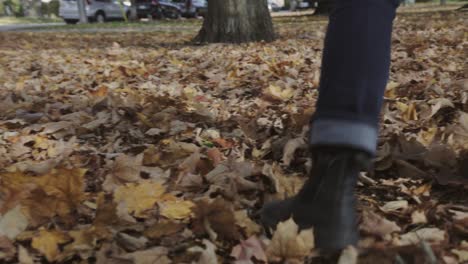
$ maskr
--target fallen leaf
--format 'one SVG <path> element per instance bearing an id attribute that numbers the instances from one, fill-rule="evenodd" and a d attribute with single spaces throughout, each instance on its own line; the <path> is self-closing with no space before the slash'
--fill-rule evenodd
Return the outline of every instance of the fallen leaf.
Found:
<path id="1" fill-rule="evenodd" d="M 202 199 L 195 202 L 196 206 L 194 210 L 195 216 L 194 218 L 193 229 L 195 233 L 209 234 L 211 239 L 220 237 L 230 239 L 237 239 L 239 235 L 236 227 L 234 213 L 232 208 L 232 204 L 227 202 L 220 198 L 212 200 L 208 199 Z"/>
<path id="2" fill-rule="evenodd" d="M 446 238 L 446 232 L 437 228 L 423 228 L 415 231 L 412 231 L 404 234 L 400 236 L 401 237 L 397 240 L 396 240 L 395 244 L 399 246 L 412 245 L 420 243 L 422 241 L 426 241 L 429 243 L 433 244 L 437 244 L 445 240 Z"/>
<path id="3" fill-rule="evenodd" d="M 196 263 L 201 264 L 217 264 L 218 262 L 217 256 L 215 250 L 216 250 L 216 246 L 208 240 L 204 239 L 203 242 L 205 248 L 203 248 L 199 246 L 193 247 L 188 250 L 191 252 L 200 252 L 201 256 L 200 257 Z"/>
<path id="4" fill-rule="evenodd" d="M 463 263 L 467 261 L 468 261 L 468 250 L 464 250 L 452 249 L 451 252 L 457 256 L 459 263 Z"/>
<path id="5" fill-rule="evenodd" d="M 235 264 L 242 264 L 252 263 L 252 257 L 259 261 L 268 262 L 267 257 L 265 252 L 263 243 L 255 236 L 250 236 L 248 240 L 243 240 L 237 245 L 232 249 L 230 256 L 236 259 Z"/>
<path id="6" fill-rule="evenodd" d="M 248 217 L 247 210 L 239 210 L 235 212 L 234 217 L 235 215 L 236 224 L 242 228 L 247 236 L 251 236 L 260 233 L 261 229 L 261 227 L 256 223 Z"/>
<path id="7" fill-rule="evenodd" d="M 404 210 L 408 208 L 408 201 L 404 200 L 399 200 L 397 201 L 391 201 L 386 203 L 381 207 L 380 208 L 382 211 L 388 213 L 388 212 L 392 212 Z"/>
<path id="8" fill-rule="evenodd" d="M 16 253 L 16 249 L 11 240 L 5 236 L 0 236 L 0 260 L 4 261 L 8 261 L 12 259 L 15 255 Z"/>
<path id="9" fill-rule="evenodd" d="M 356 248 L 352 246 L 347 246 L 342 252 L 338 260 L 337 264 L 354 264 L 358 263 L 358 252 Z"/>
<path id="10" fill-rule="evenodd" d="M 67 242 L 71 239 L 69 236 L 62 232 L 54 230 L 50 231 L 44 230 L 40 230 L 38 234 L 33 237 L 31 245 L 32 247 L 42 253 L 46 257 L 49 262 L 52 262 L 56 260 L 60 253 L 59 245 Z"/>
<path id="11" fill-rule="evenodd" d="M 271 241 L 267 248 L 266 252 L 269 260 L 274 261 L 289 260 L 293 260 L 299 263 L 308 255 L 314 247 L 314 237 L 312 229 L 303 230 L 299 232 L 298 225 L 291 219 L 278 224 Z"/>
<path id="12" fill-rule="evenodd" d="M 4 236 L 10 239 L 10 240 L 14 240 L 18 234 L 22 232 L 27 229 L 28 224 L 28 220 L 26 216 L 22 211 L 20 205 L 18 205 L 0 217 L 0 237 Z"/>
<path id="13" fill-rule="evenodd" d="M 190 201 L 174 200 L 172 201 L 167 201 L 160 203 L 159 203 L 161 215 L 170 219 L 177 220 L 181 220 L 190 218 L 192 215 L 192 209 L 195 205 L 194 203 Z"/>
<path id="14" fill-rule="evenodd" d="M 284 166 L 289 166 L 294 158 L 294 153 L 295 153 L 297 149 L 304 148 L 307 146 L 305 139 L 302 137 L 298 138 L 295 138 L 290 140 L 286 143 L 284 147 L 282 161 Z"/>
<path id="15" fill-rule="evenodd" d="M 420 211 L 416 210 L 411 214 L 412 224 L 423 224 L 428 222 L 426 221 L 428 221 L 424 212 L 425 211 Z"/>
<path id="16" fill-rule="evenodd" d="M 168 221 L 162 221 L 164 222 L 159 222 L 149 227 L 144 231 L 144 235 L 149 238 L 153 239 L 157 239 L 160 238 L 164 236 L 171 235 L 183 230 L 183 229 L 185 225 L 184 224 Z"/>
<path id="17" fill-rule="evenodd" d="M 35 263 L 34 259 L 29 253 L 23 246 L 19 245 L 18 248 L 18 262 L 21 264 L 33 264 Z"/>
<path id="18" fill-rule="evenodd" d="M 155 203 L 160 200 L 165 192 L 165 187 L 159 183 L 155 183 L 150 181 L 143 181 L 139 183 L 128 183 L 124 185 L 117 188 L 114 193 L 114 200 L 117 204 L 121 204 L 126 210 L 129 214 L 132 214 L 137 217 L 147 217 L 146 211 L 154 207 Z"/>
<path id="19" fill-rule="evenodd" d="M 168 249 L 164 247 L 154 247 L 149 249 L 123 254 L 118 256 L 119 259 L 123 259 L 131 261 L 131 263 L 138 264 L 168 264 L 172 263 L 170 259 L 168 257 Z"/>
<path id="20" fill-rule="evenodd" d="M 385 218 L 374 212 L 370 211 L 364 211 L 362 217 L 362 222 L 360 225 L 360 229 L 365 232 L 369 234 L 376 235 L 382 238 L 384 238 L 388 235 L 392 233 L 401 231 L 401 229 L 396 223 Z"/>

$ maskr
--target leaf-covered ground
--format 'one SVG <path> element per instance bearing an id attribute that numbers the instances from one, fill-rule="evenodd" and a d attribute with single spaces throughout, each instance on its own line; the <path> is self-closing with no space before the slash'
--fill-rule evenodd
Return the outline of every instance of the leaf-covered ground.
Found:
<path id="1" fill-rule="evenodd" d="M 291 196 L 299 189 L 311 165 L 305 142 L 308 122 L 316 101 L 322 43 L 326 21 L 315 18 L 300 18 L 277 24 L 279 39 L 272 43 L 194 46 L 186 43 L 197 32 L 84 34 L 46 33 L 5 33 L 0 35 L 0 262 L 42 263 L 225 263 L 237 261 L 241 263 L 331 261 L 313 249 L 312 231 L 300 232 L 292 221 L 282 223 L 271 239 L 267 238 L 258 221 L 258 210 L 265 201 Z M 358 191 L 361 235 L 359 258 L 362 263 L 425 263 L 461 263 L 468 260 L 468 90 L 466 59 L 466 13 L 453 11 L 441 13 L 401 14 L 395 24 L 390 81 L 386 90 L 378 152 L 373 170 L 361 175 Z M 342 254 L 343 259 L 354 259 L 356 252 L 351 249 Z"/>

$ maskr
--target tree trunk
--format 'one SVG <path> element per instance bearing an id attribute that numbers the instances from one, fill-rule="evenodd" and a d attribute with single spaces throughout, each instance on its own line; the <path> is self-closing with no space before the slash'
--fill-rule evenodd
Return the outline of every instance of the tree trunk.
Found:
<path id="1" fill-rule="evenodd" d="M 446 5 L 446 0 L 440 0 L 440 5 Z"/>
<path id="2" fill-rule="evenodd" d="M 128 19 L 131 21 L 136 21 L 138 20 L 137 15 L 137 5 L 136 0 L 131 0 L 130 17 Z"/>
<path id="3" fill-rule="evenodd" d="M 319 15 L 325 15 L 329 14 L 332 10 L 334 4 L 334 0 L 319 0 L 318 3 L 318 5 L 314 13 L 314 14 Z"/>
<path id="4" fill-rule="evenodd" d="M 85 0 L 77 0 L 78 9 L 79 13 L 79 23 L 88 23 L 88 21 L 85 6 Z"/>
<path id="5" fill-rule="evenodd" d="M 275 35 L 271 18 L 267 4 L 267 0 L 208 0 L 208 11 L 201 29 L 194 41 L 204 43 L 239 43 L 257 41 L 274 41 Z"/>

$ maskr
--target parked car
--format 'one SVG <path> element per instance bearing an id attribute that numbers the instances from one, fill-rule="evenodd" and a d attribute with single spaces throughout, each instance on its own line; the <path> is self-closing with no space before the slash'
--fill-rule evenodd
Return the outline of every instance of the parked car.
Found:
<path id="1" fill-rule="evenodd" d="M 270 12 L 274 12 L 282 10 L 281 9 L 281 7 L 276 3 L 270 0 L 268 2 L 268 8 Z"/>
<path id="2" fill-rule="evenodd" d="M 161 0 L 161 2 L 167 3 L 171 3 L 178 6 L 181 10 L 182 12 L 182 16 L 187 17 L 193 17 L 204 16 L 207 12 L 207 0 Z"/>
<path id="3" fill-rule="evenodd" d="M 107 21 L 114 20 L 123 20 L 125 15 L 129 15 L 130 2 L 124 2 L 122 3 L 118 0 L 85 0 L 85 10 L 89 21 L 92 21 L 100 23 Z M 77 0 L 60 0 L 59 15 L 68 24 L 73 24 L 79 22 L 79 13 L 78 9 Z"/>
<path id="4" fill-rule="evenodd" d="M 166 18 L 176 19 L 182 16 L 182 11 L 179 6 L 168 2 L 155 0 L 136 0 L 137 10 L 137 14 L 138 18 L 151 18 L 155 19 Z"/>

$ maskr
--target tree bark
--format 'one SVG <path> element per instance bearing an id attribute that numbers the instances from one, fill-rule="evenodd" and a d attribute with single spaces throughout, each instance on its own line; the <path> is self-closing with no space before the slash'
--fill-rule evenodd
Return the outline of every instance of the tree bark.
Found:
<path id="1" fill-rule="evenodd" d="M 267 4 L 267 0 L 208 0 L 208 11 L 201 29 L 194 41 L 201 43 L 240 43 L 256 41 L 265 41 L 269 42 L 275 40 L 275 35 L 271 18 Z"/>
<path id="2" fill-rule="evenodd" d="M 85 0 L 77 0 L 78 9 L 79 13 L 79 23 L 88 23 L 88 21 L 85 6 Z"/>
<path id="3" fill-rule="evenodd" d="M 319 15 L 327 15 L 331 12 L 334 5 L 334 0 L 320 0 L 319 2 L 318 0 L 318 5 L 314 13 L 314 14 Z"/>
<path id="4" fill-rule="evenodd" d="M 131 21 L 136 21 L 138 20 L 137 13 L 137 5 L 136 0 L 131 0 L 130 17 L 128 19 Z"/>

